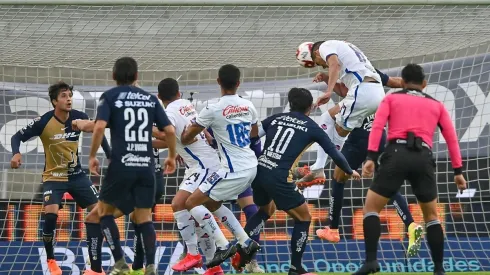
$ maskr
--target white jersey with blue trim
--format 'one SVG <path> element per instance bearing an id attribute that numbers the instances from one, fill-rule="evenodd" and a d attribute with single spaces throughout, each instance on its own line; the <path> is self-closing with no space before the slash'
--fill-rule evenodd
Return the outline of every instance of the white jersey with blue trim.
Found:
<path id="1" fill-rule="evenodd" d="M 220 98 L 217 103 L 210 104 L 201 111 L 196 121 L 201 126 L 206 128 L 211 127 L 218 146 L 221 157 L 222 168 L 229 172 L 236 172 L 246 170 L 257 166 L 257 159 L 254 152 L 250 148 L 250 136 L 251 126 L 257 123 L 258 118 L 258 114 L 252 103 L 248 100 L 241 98 L 237 95 L 227 95 Z"/>
<path id="2" fill-rule="evenodd" d="M 353 91 L 357 85 L 361 83 L 365 77 L 370 77 L 380 82 L 381 82 L 381 78 L 369 60 L 359 48 L 352 44 L 344 41 L 334 40 L 328 40 L 321 44 L 319 48 L 319 52 L 322 59 L 327 60 L 330 55 L 337 55 L 341 68 L 339 79 L 350 91 Z"/>
<path id="3" fill-rule="evenodd" d="M 168 104 L 165 110 L 170 121 L 175 128 L 177 140 L 176 147 L 176 151 L 184 160 L 189 170 L 190 169 L 205 169 L 218 166 L 219 160 L 218 155 L 214 149 L 206 143 L 205 135 L 201 133 L 196 137 L 197 141 L 189 145 L 185 146 L 181 143 L 181 136 L 186 126 L 191 124 L 196 121 L 197 113 L 193 105 L 190 101 L 183 99 L 179 99 Z"/>

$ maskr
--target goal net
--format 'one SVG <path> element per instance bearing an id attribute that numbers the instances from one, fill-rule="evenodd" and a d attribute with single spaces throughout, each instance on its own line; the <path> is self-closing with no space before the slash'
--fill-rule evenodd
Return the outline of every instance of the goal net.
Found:
<path id="1" fill-rule="evenodd" d="M 117 5 L 95 6 L 75 5 L 0 5 L 0 160 L 0 269 L 8 274 L 46 274 L 46 256 L 41 239 L 43 202 L 41 179 L 45 153 L 40 140 L 34 139 L 22 144 L 23 163 L 19 170 L 10 170 L 11 148 L 10 139 L 15 132 L 52 108 L 47 95 L 47 86 L 61 79 L 75 86 L 74 107 L 94 118 L 97 101 L 102 92 L 113 86 L 111 72 L 114 61 L 119 57 L 132 55 L 139 63 L 139 84 L 153 93 L 159 81 L 166 77 L 178 78 L 185 98 L 191 98 L 199 110 L 210 100 L 218 99 L 217 68 L 226 63 L 233 63 L 242 69 L 241 95 L 254 103 L 262 118 L 288 109 L 286 94 L 294 86 L 310 88 L 315 98 L 325 89 L 325 85 L 313 85 L 312 78 L 318 70 L 300 68 L 295 59 L 296 48 L 301 42 L 333 39 L 346 40 L 359 46 L 377 68 L 393 76 L 399 75 L 400 67 L 410 62 L 423 63 L 429 83 L 426 91 L 447 106 L 458 131 L 469 189 L 461 195 L 457 193 L 444 139 L 437 133 L 434 140 L 434 151 L 437 158 L 437 172 L 440 217 L 446 236 L 445 263 L 446 271 L 490 271 L 490 240 L 488 224 L 490 219 L 490 153 L 489 124 L 490 30 L 490 5 L 369 5 L 347 6 L 263 6 L 237 5 L 209 6 Z M 319 240 L 313 232 L 327 224 L 330 190 L 329 181 L 323 186 L 312 187 L 304 191 L 312 214 L 310 241 L 305 253 L 304 263 L 311 272 L 354 272 L 365 258 L 362 228 L 362 204 L 370 179 L 358 182 L 349 182 L 345 189 L 345 202 L 340 226 L 341 242 L 335 245 Z M 382 232 L 379 256 L 384 272 L 431 272 L 433 267 L 425 242 L 417 258 L 406 258 L 408 241 L 405 228 L 393 207 L 389 205 L 381 214 Z M 86 214 L 67 195 L 59 215 L 56 236 L 56 257 L 63 270 L 81 275 L 88 257 L 83 221 Z M 183 167 L 176 174 L 166 177 L 165 195 L 156 207 L 154 217 L 158 239 L 157 261 L 160 274 L 171 274 L 170 264 L 176 261 L 182 250 L 170 204 L 183 175 Z M 258 262 L 268 273 L 287 272 L 289 265 L 289 244 L 292 222 L 280 211 L 267 222 L 261 241 L 263 249 L 258 255 Z M 128 262 L 133 261 L 133 234 L 126 216 L 117 220 Z M 415 220 L 422 223 L 421 212 L 409 187 L 405 184 L 401 191 L 406 197 Z M 81 140 L 80 151 L 83 166 L 87 168 L 87 158 L 91 136 L 86 133 Z M 316 145 L 303 156 L 302 165 L 315 162 Z M 107 270 L 113 263 L 108 247 L 104 246 L 103 265 Z M 236 204 L 231 206 L 244 225 L 245 217 Z M 312 117 L 318 121 L 326 106 L 313 113 Z M 102 178 L 91 176 L 93 182 L 98 186 Z M 327 165 L 327 178 L 331 176 L 331 166 Z M 228 262 L 223 265 L 224 269 L 232 272 Z M 340 99 L 333 97 L 330 107 Z"/>

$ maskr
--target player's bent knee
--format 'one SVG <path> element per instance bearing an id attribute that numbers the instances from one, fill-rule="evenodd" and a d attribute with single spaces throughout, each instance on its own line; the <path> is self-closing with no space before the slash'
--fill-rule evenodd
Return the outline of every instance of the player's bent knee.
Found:
<path id="1" fill-rule="evenodd" d="M 100 223 L 100 216 L 98 215 L 98 211 L 97 207 L 94 207 L 87 215 L 85 219 L 85 222 L 90 223 Z"/>
<path id="2" fill-rule="evenodd" d="M 59 210 L 59 205 L 57 204 L 52 204 L 50 205 L 45 205 L 44 208 L 44 213 L 50 213 L 57 214 Z"/>
<path id="3" fill-rule="evenodd" d="M 345 184 L 344 183 L 348 181 L 348 177 L 343 170 L 341 170 L 337 165 L 334 170 L 334 173 L 333 178 L 339 183 Z"/>
<path id="4" fill-rule="evenodd" d="M 336 123 L 335 125 L 336 131 L 337 134 L 341 137 L 346 137 L 351 131 L 351 130 L 343 128 L 343 127 Z"/>
<path id="5" fill-rule="evenodd" d="M 363 209 L 363 213 L 366 214 L 371 212 L 375 212 L 378 213 L 385 207 L 389 200 L 389 198 L 383 196 L 371 190 L 368 190 L 368 192 L 366 196 L 365 204 Z"/>
<path id="6" fill-rule="evenodd" d="M 274 202 L 272 200 L 270 203 L 264 206 L 260 206 L 259 209 L 264 212 L 269 216 L 271 216 L 276 212 L 277 208 Z"/>
<path id="7" fill-rule="evenodd" d="M 95 203 L 90 205 L 87 207 L 87 210 L 90 212 L 96 207 L 97 203 Z"/>
<path id="8" fill-rule="evenodd" d="M 143 223 L 152 221 L 152 213 L 151 208 L 135 208 L 134 212 L 132 214 L 132 221 L 136 223 L 137 224 L 141 224 Z"/>
<path id="9" fill-rule="evenodd" d="M 222 203 L 221 202 L 217 202 L 212 200 L 207 201 L 204 205 L 209 211 L 213 212 L 217 210 L 221 207 Z"/>
<path id="10" fill-rule="evenodd" d="M 191 195 L 189 192 L 181 190 L 180 189 L 172 200 L 171 205 L 173 211 L 176 212 L 181 211 L 186 209 L 186 202 L 190 195 Z"/>

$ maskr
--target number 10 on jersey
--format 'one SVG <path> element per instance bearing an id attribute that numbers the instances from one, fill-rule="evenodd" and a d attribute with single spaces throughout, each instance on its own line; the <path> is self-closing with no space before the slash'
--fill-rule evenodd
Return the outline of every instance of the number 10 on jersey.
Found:
<path id="1" fill-rule="evenodd" d="M 227 125 L 226 129 L 229 134 L 229 137 L 231 144 L 238 146 L 242 148 L 247 146 L 250 145 L 250 136 L 251 124 L 249 123 L 240 123 L 236 124 L 231 124 Z"/>

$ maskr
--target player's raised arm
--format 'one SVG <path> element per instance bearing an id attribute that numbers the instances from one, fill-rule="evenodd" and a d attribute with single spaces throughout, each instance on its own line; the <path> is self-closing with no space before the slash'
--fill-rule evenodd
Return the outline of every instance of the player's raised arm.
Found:
<path id="1" fill-rule="evenodd" d="M 96 122 L 92 120 L 84 113 L 86 117 L 82 119 L 77 119 L 72 121 L 72 129 L 76 131 L 80 131 L 88 133 L 92 133 L 94 129 L 95 123 Z M 107 139 L 104 134 L 103 139 L 101 145 L 107 159 L 111 159 L 111 152 L 112 154 L 111 148 Z"/>
<path id="2" fill-rule="evenodd" d="M 41 134 L 44 127 L 42 120 L 42 117 L 37 117 L 31 121 L 28 125 L 24 127 L 11 137 L 11 148 L 13 155 L 11 162 L 11 168 L 16 169 L 20 167 L 22 161 L 22 157 L 20 152 L 20 148 L 21 142 L 25 142 L 28 140 Z"/>
<path id="3" fill-rule="evenodd" d="M 340 76 L 341 69 L 341 65 L 338 56 L 337 49 L 335 45 L 331 43 L 325 43 L 325 41 L 320 41 L 313 44 L 311 52 L 312 59 L 316 64 L 320 65 L 324 68 L 328 68 L 328 74 L 327 91 L 317 99 L 317 105 L 326 104 L 329 100 Z"/>
<path id="4" fill-rule="evenodd" d="M 190 125 L 186 127 L 182 134 L 181 139 L 182 144 L 185 145 L 191 144 L 196 141 L 196 136 L 204 130 L 212 125 L 213 117 L 213 113 L 209 106 L 207 106 L 203 109 L 202 109 L 198 117 L 195 122 Z"/>

